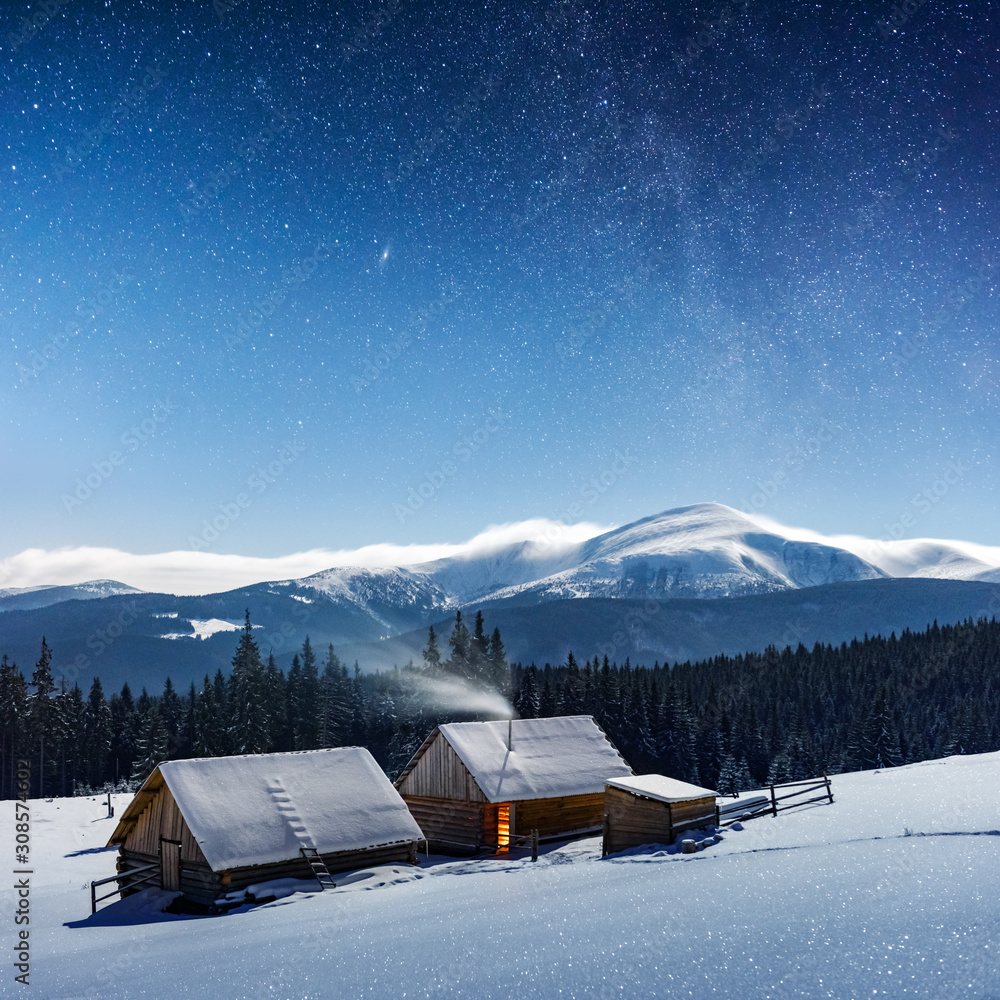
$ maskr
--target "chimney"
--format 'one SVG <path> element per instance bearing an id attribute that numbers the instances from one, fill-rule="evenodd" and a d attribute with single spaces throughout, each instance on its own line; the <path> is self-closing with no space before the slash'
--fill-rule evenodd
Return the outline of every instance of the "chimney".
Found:
<path id="1" fill-rule="evenodd" d="M 512 751 L 512 716 L 508 720 L 507 747 L 508 751 Z"/>

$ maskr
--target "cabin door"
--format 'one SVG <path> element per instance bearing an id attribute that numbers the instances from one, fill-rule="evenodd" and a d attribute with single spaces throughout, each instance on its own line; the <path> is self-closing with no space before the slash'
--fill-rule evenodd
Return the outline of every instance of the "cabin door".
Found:
<path id="1" fill-rule="evenodd" d="M 513 822 L 513 812 L 514 808 L 512 804 L 507 803 L 498 805 L 497 818 L 497 849 L 498 853 L 503 853 L 509 851 L 511 834 Z"/>
<path id="2" fill-rule="evenodd" d="M 181 844 L 177 842 L 161 839 L 160 844 L 161 885 L 165 891 L 180 891 L 180 856 Z"/>

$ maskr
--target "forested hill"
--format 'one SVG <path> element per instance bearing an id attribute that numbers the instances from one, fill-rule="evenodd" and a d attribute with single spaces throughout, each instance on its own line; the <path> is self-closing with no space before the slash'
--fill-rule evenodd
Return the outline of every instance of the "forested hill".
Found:
<path id="1" fill-rule="evenodd" d="M 13 761 L 28 756 L 45 784 L 32 794 L 63 795 L 125 779 L 141 780 L 160 759 L 352 745 L 366 745 L 390 774 L 397 773 L 433 726 L 446 721 L 497 716 L 453 710 L 473 689 L 492 694 L 478 699 L 483 709 L 508 696 L 521 717 L 594 714 L 637 773 L 656 771 L 723 791 L 814 774 L 893 765 L 961 753 L 1000 750 L 1000 623 L 993 619 L 857 640 L 837 646 L 816 644 L 668 666 L 577 660 L 571 653 L 560 666 L 508 665 L 498 629 L 489 636 L 479 615 L 473 634 L 458 622 L 449 638 L 447 660 L 431 640 L 422 665 L 373 674 L 350 673 L 330 645 L 319 660 L 307 640 L 287 676 L 271 661 L 262 663 L 248 624 L 239 640 L 232 670 L 178 693 L 168 679 L 162 692 L 133 695 L 127 685 L 107 699 L 97 678 L 86 695 L 78 689 L 55 691 L 51 678 L 51 654 L 46 645 L 29 679 L 5 657 L 0 673 L 0 728 L 3 769 L 0 794 L 10 796 Z M 440 708 L 444 691 L 452 707 Z"/>

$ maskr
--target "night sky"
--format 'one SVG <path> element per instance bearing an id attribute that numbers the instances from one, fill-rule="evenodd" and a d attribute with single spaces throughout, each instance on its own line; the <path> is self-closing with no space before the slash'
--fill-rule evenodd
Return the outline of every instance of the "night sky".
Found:
<path id="1" fill-rule="evenodd" d="M 141 553 L 196 549 L 261 556 L 374 543 L 461 542 L 488 525 L 540 517 L 618 525 L 673 506 L 712 500 L 818 530 L 881 536 L 910 511 L 906 534 L 1000 543 L 997 497 L 1000 115 L 996 3 L 718 3 L 383 4 L 126 3 L 3 5 L 0 301 L 3 441 L 1 558 L 31 547 L 106 546 Z M 229 521 L 217 538 L 205 538 L 206 521 Z"/>

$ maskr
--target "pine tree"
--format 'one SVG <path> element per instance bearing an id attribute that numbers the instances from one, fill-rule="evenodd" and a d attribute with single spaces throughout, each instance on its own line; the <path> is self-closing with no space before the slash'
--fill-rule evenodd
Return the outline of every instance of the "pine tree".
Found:
<path id="1" fill-rule="evenodd" d="M 32 675 L 31 683 L 33 690 L 29 699 L 29 716 L 30 750 L 38 766 L 37 775 L 34 785 L 38 798 L 52 793 L 56 769 L 53 763 L 53 756 L 58 746 L 59 734 L 58 706 L 55 699 L 55 685 L 51 670 L 51 651 L 43 636 L 40 655 Z"/>
<path id="2" fill-rule="evenodd" d="M 495 627 L 489 641 L 487 657 L 490 683 L 501 695 L 509 700 L 512 694 L 511 671 L 506 659 L 506 653 L 499 629 Z"/>
<path id="3" fill-rule="evenodd" d="M 265 703 L 268 707 L 268 720 L 269 743 L 274 751 L 287 751 L 293 748 L 290 740 L 286 741 L 288 730 L 288 694 L 286 680 L 277 665 L 272 650 L 269 655 L 264 677 L 264 693 Z"/>
<path id="4" fill-rule="evenodd" d="M 533 663 L 524 671 L 515 706 L 519 718 L 538 718 L 540 705 L 539 700 L 537 669 Z"/>
<path id="5" fill-rule="evenodd" d="M 433 673 L 439 670 L 441 662 L 440 652 L 438 647 L 436 635 L 433 625 L 430 625 L 428 635 L 428 645 L 423 651 L 423 656 L 426 670 Z"/>
<path id="6" fill-rule="evenodd" d="M 700 779 L 696 749 L 696 730 L 692 714 L 680 693 L 671 684 L 657 709 L 653 730 L 655 753 L 664 774 L 697 784 Z"/>
<path id="7" fill-rule="evenodd" d="M 168 735 L 167 759 L 174 759 L 178 754 L 182 739 L 183 706 L 171 680 L 168 675 L 165 681 L 164 690 L 159 703 L 159 710 L 161 718 Z"/>
<path id="8" fill-rule="evenodd" d="M 471 668 L 470 636 L 467 628 L 462 621 L 461 610 L 456 612 L 456 621 L 449 639 L 450 656 L 445 666 L 448 672 L 462 678 L 469 679 L 473 676 Z"/>
<path id="9" fill-rule="evenodd" d="M 271 749 L 270 734 L 264 690 L 264 669 L 258 646 L 253 637 L 249 613 L 247 609 L 244 625 L 232 663 L 230 683 L 231 723 L 230 727 L 231 743 L 237 754 L 250 754 L 267 753 Z"/>
<path id="10" fill-rule="evenodd" d="M 571 650 L 568 656 L 563 678 L 560 714 L 568 716 L 580 715 L 583 711 L 584 705 L 584 691 L 580 668 Z"/>
<path id="11" fill-rule="evenodd" d="M 124 682 L 120 695 L 113 695 L 109 705 L 112 717 L 112 729 L 113 733 L 109 771 L 109 778 L 115 782 L 130 775 L 135 757 L 139 718 L 128 683 Z"/>
<path id="12" fill-rule="evenodd" d="M 328 647 L 328 651 L 321 682 L 321 723 L 319 739 L 322 747 L 344 746 L 350 742 L 352 715 L 350 701 L 350 687 L 347 673 L 331 643 Z"/>
<path id="13" fill-rule="evenodd" d="M 91 788 L 98 789 L 110 778 L 109 763 L 112 741 L 113 721 L 110 709 L 103 695 L 103 690 L 99 677 L 94 676 L 84 713 L 83 736 L 83 750 L 86 763 L 85 780 Z"/>
<path id="14" fill-rule="evenodd" d="M 28 753 L 26 741 L 29 724 L 29 698 L 25 679 L 15 664 L 4 654 L 0 663 L 0 799 L 13 798 L 17 789 L 16 772 L 16 761 Z"/>
<path id="15" fill-rule="evenodd" d="M 603 705 L 599 707 L 597 717 L 600 724 L 607 734 L 617 743 L 620 739 L 622 732 L 622 711 L 620 677 L 617 668 L 611 669 L 607 655 L 605 654 L 601 668 L 601 686 L 603 693 Z"/>
<path id="16" fill-rule="evenodd" d="M 538 718 L 549 718 L 557 715 L 559 708 L 551 676 L 551 669 L 546 664 L 546 669 L 543 676 L 543 682 L 539 698 L 539 703 Z"/>
<path id="17" fill-rule="evenodd" d="M 714 787 L 719 794 L 736 797 L 739 792 L 749 790 L 754 787 L 754 782 L 749 773 L 745 760 L 742 756 L 736 759 L 730 754 L 726 754 L 723 759 L 718 781 Z"/>
<path id="18" fill-rule="evenodd" d="M 321 689 L 316 660 L 309 637 L 305 637 L 302 649 L 301 670 L 296 691 L 289 690 L 290 702 L 289 710 L 293 728 L 294 749 L 298 750 L 319 749 L 320 735 Z"/>
<path id="19" fill-rule="evenodd" d="M 136 750 L 136 759 L 131 777 L 140 784 L 146 780 L 158 764 L 166 758 L 168 735 L 157 707 L 152 704 L 141 721 Z"/>
<path id="20" fill-rule="evenodd" d="M 469 673 L 471 678 L 490 684 L 494 683 L 491 675 L 489 655 L 489 641 L 484 630 L 484 619 L 480 609 L 476 614 L 473 633 L 469 647 Z"/>

